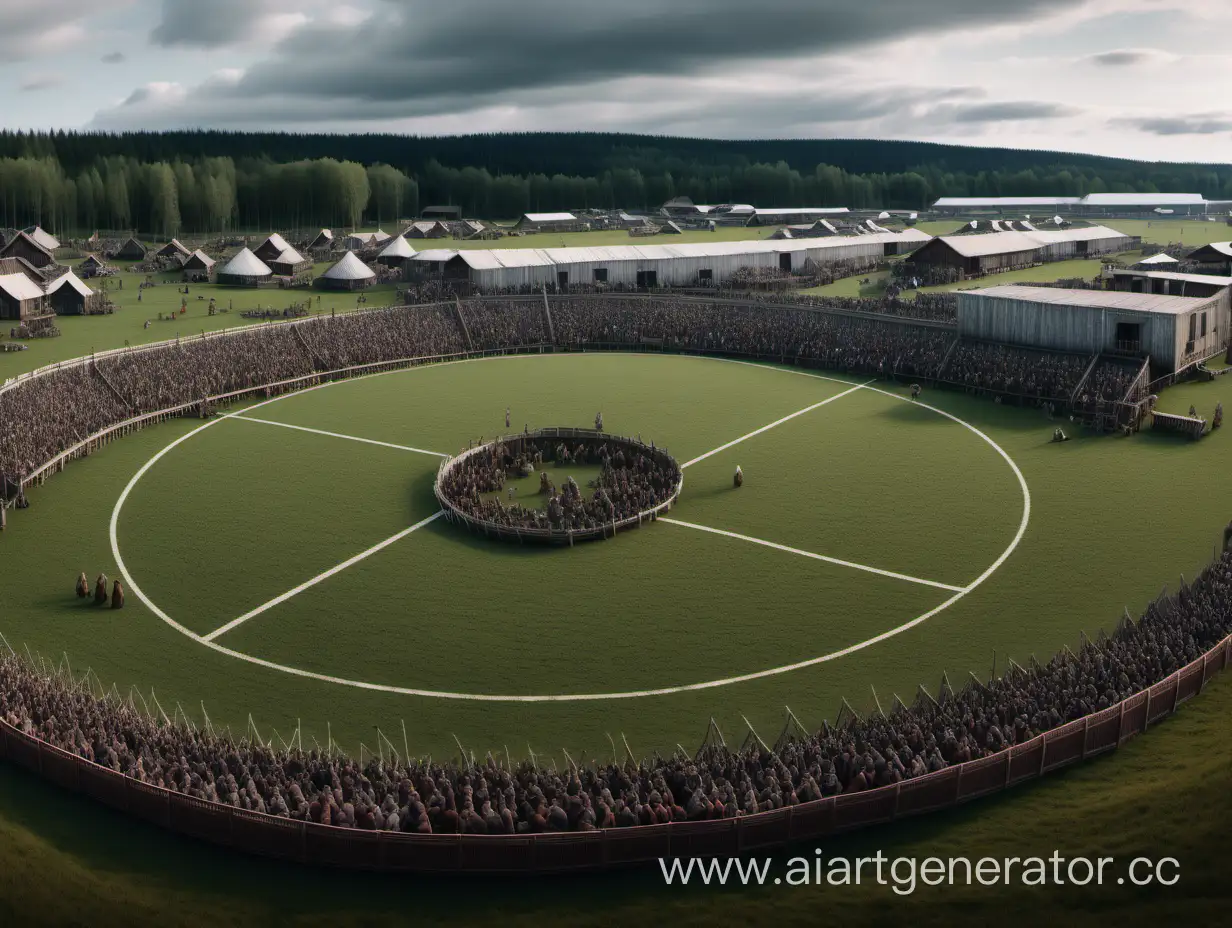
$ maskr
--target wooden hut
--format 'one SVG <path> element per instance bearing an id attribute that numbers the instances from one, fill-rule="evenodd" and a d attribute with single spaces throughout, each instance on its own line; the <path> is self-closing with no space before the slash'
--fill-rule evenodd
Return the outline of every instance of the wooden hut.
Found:
<path id="1" fill-rule="evenodd" d="M 352 252 L 348 251 L 343 258 L 316 280 L 317 285 L 323 289 L 336 290 L 354 290 L 363 289 L 375 282 L 376 274 L 368 267 Z"/>
<path id="2" fill-rule="evenodd" d="M 569 212 L 554 212 L 550 213 L 528 213 L 523 215 L 515 226 L 516 230 L 525 233 L 551 232 L 556 233 L 587 231 L 590 227 L 588 223 Z"/>
<path id="3" fill-rule="evenodd" d="M 401 267 L 407 259 L 413 257 L 416 252 L 403 236 L 395 236 L 386 246 L 376 258 L 376 262 L 389 267 Z"/>
<path id="4" fill-rule="evenodd" d="M 1193 262 L 1204 265 L 1211 265 L 1226 270 L 1232 269 L 1232 242 L 1215 242 L 1200 247 L 1187 256 L 1187 260 Z"/>
<path id="5" fill-rule="evenodd" d="M 336 239 L 330 229 L 321 229 L 313 239 L 307 244 L 306 249 L 311 251 L 331 249 Z"/>
<path id="6" fill-rule="evenodd" d="M 49 306 L 59 315 L 82 315 L 92 310 L 97 302 L 97 294 L 92 290 L 71 271 L 69 271 L 50 283 L 46 290 Z"/>
<path id="7" fill-rule="evenodd" d="M 449 237 L 450 233 L 449 227 L 442 221 L 419 221 L 411 224 L 402 235 L 410 239 L 436 239 Z"/>
<path id="8" fill-rule="evenodd" d="M 116 260 L 129 261 L 143 261 L 146 259 L 148 252 L 145 246 L 134 237 L 129 237 L 111 257 Z"/>
<path id="9" fill-rule="evenodd" d="M 224 285 L 256 287 L 260 282 L 273 278 L 273 271 L 249 249 L 245 247 L 233 257 L 225 266 L 218 270 L 216 279 L 217 283 Z"/>
<path id="10" fill-rule="evenodd" d="M 158 256 L 180 260 L 181 262 L 191 255 L 192 251 L 185 246 L 176 239 L 173 239 L 156 252 Z"/>
<path id="11" fill-rule="evenodd" d="M 293 277 L 310 271 L 312 267 L 312 261 L 306 258 L 293 248 L 288 247 L 284 252 L 268 262 L 268 266 L 275 275 Z"/>
<path id="12" fill-rule="evenodd" d="M 107 266 L 96 254 L 88 254 L 84 260 L 82 260 L 78 266 L 78 270 L 88 276 L 92 276 Z"/>
<path id="13" fill-rule="evenodd" d="M 21 258 L 27 261 L 35 267 L 41 268 L 55 263 L 52 253 L 41 245 L 28 233 L 23 231 L 16 234 L 0 251 L 0 257 L 15 258 Z"/>
<path id="14" fill-rule="evenodd" d="M 279 233 L 273 233 L 263 242 L 251 251 L 260 261 L 268 263 L 273 261 L 292 247 Z"/>
<path id="15" fill-rule="evenodd" d="M 46 298 L 43 289 L 22 272 L 0 273 L 0 320 L 10 320 L 20 322 L 25 322 L 45 314 Z"/>

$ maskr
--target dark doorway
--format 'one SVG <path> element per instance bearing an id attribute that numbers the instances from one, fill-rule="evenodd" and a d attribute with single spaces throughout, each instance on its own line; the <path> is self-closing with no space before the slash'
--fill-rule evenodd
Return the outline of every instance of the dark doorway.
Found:
<path id="1" fill-rule="evenodd" d="M 657 287 L 657 272 L 654 270 L 641 270 L 637 272 L 637 287 L 640 289 L 648 289 Z"/>
<path id="2" fill-rule="evenodd" d="M 1141 351 L 1141 325 L 1137 323 L 1116 323 L 1116 346 L 1119 351 L 1137 352 Z"/>
<path id="3" fill-rule="evenodd" d="M 557 271 L 557 283 L 558 289 L 563 290 L 568 289 L 569 279 L 569 275 L 567 271 Z"/>
<path id="4" fill-rule="evenodd" d="M 792 269 L 792 254 L 789 252 L 779 254 L 779 269 L 783 271 L 790 272 Z"/>

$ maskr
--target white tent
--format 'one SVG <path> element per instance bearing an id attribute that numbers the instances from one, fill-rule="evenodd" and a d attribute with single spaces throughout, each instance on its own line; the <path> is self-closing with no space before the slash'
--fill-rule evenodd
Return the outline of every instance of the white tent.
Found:
<path id="1" fill-rule="evenodd" d="M 322 275 L 324 279 L 335 281 L 354 281 L 371 280 L 377 275 L 368 267 L 352 252 L 348 251 L 345 256 Z"/>
<path id="2" fill-rule="evenodd" d="M 243 248 L 219 271 L 220 275 L 239 277 L 259 277 L 270 276 L 273 271 L 248 248 Z"/>

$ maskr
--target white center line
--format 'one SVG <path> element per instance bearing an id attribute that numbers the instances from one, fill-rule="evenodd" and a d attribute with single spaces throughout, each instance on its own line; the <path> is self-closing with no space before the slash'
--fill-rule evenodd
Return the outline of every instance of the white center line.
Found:
<path id="1" fill-rule="evenodd" d="M 300 593 L 348 568 L 391 545 L 444 515 L 446 511 L 440 510 L 430 516 L 326 571 L 205 635 L 201 636 L 203 641 L 210 642 L 240 625 L 270 609 L 292 598 Z"/>
<path id="2" fill-rule="evenodd" d="M 824 400 L 792 413 L 701 455 L 681 465 L 682 469 L 687 468 L 712 456 L 793 419 L 830 403 L 876 382 L 875 379 L 862 384 L 857 384 L 849 389 L 829 397 Z"/>
<path id="3" fill-rule="evenodd" d="M 450 455 L 423 449 L 355 436 L 338 433 L 245 415 L 241 413 L 228 413 L 222 417 L 274 426 L 341 439 L 444 458 Z"/>
<path id="4" fill-rule="evenodd" d="M 765 540 L 703 525 L 660 516 L 658 521 L 744 541 L 828 563 L 871 573 L 894 579 L 910 582 L 959 593 L 968 592 L 968 588 L 961 587 L 873 567 L 810 552 Z"/>

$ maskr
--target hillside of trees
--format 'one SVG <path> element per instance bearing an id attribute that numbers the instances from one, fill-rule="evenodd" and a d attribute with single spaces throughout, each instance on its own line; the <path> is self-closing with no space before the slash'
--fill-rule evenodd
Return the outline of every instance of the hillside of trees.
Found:
<path id="1" fill-rule="evenodd" d="M 1232 166 L 1141 162 L 1075 154 L 867 140 L 783 140 L 729 141 L 586 133 L 534 133 L 431 138 L 388 135 L 259 134 L 203 131 L 155 133 L 0 133 L 0 226 L 17 227 L 38 223 L 61 232 L 135 228 L 158 235 L 245 228 L 326 226 L 342 228 L 416 215 L 423 204 L 454 204 L 475 217 L 509 218 L 525 212 L 589 208 L 652 209 L 674 195 L 688 195 L 698 202 L 749 202 L 766 206 L 824 206 L 922 208 L 940 196 L 1056 195 L 1077 197 L 1090 192 L 1199 192 L 1212 199 L 1232 199 Z"/>

